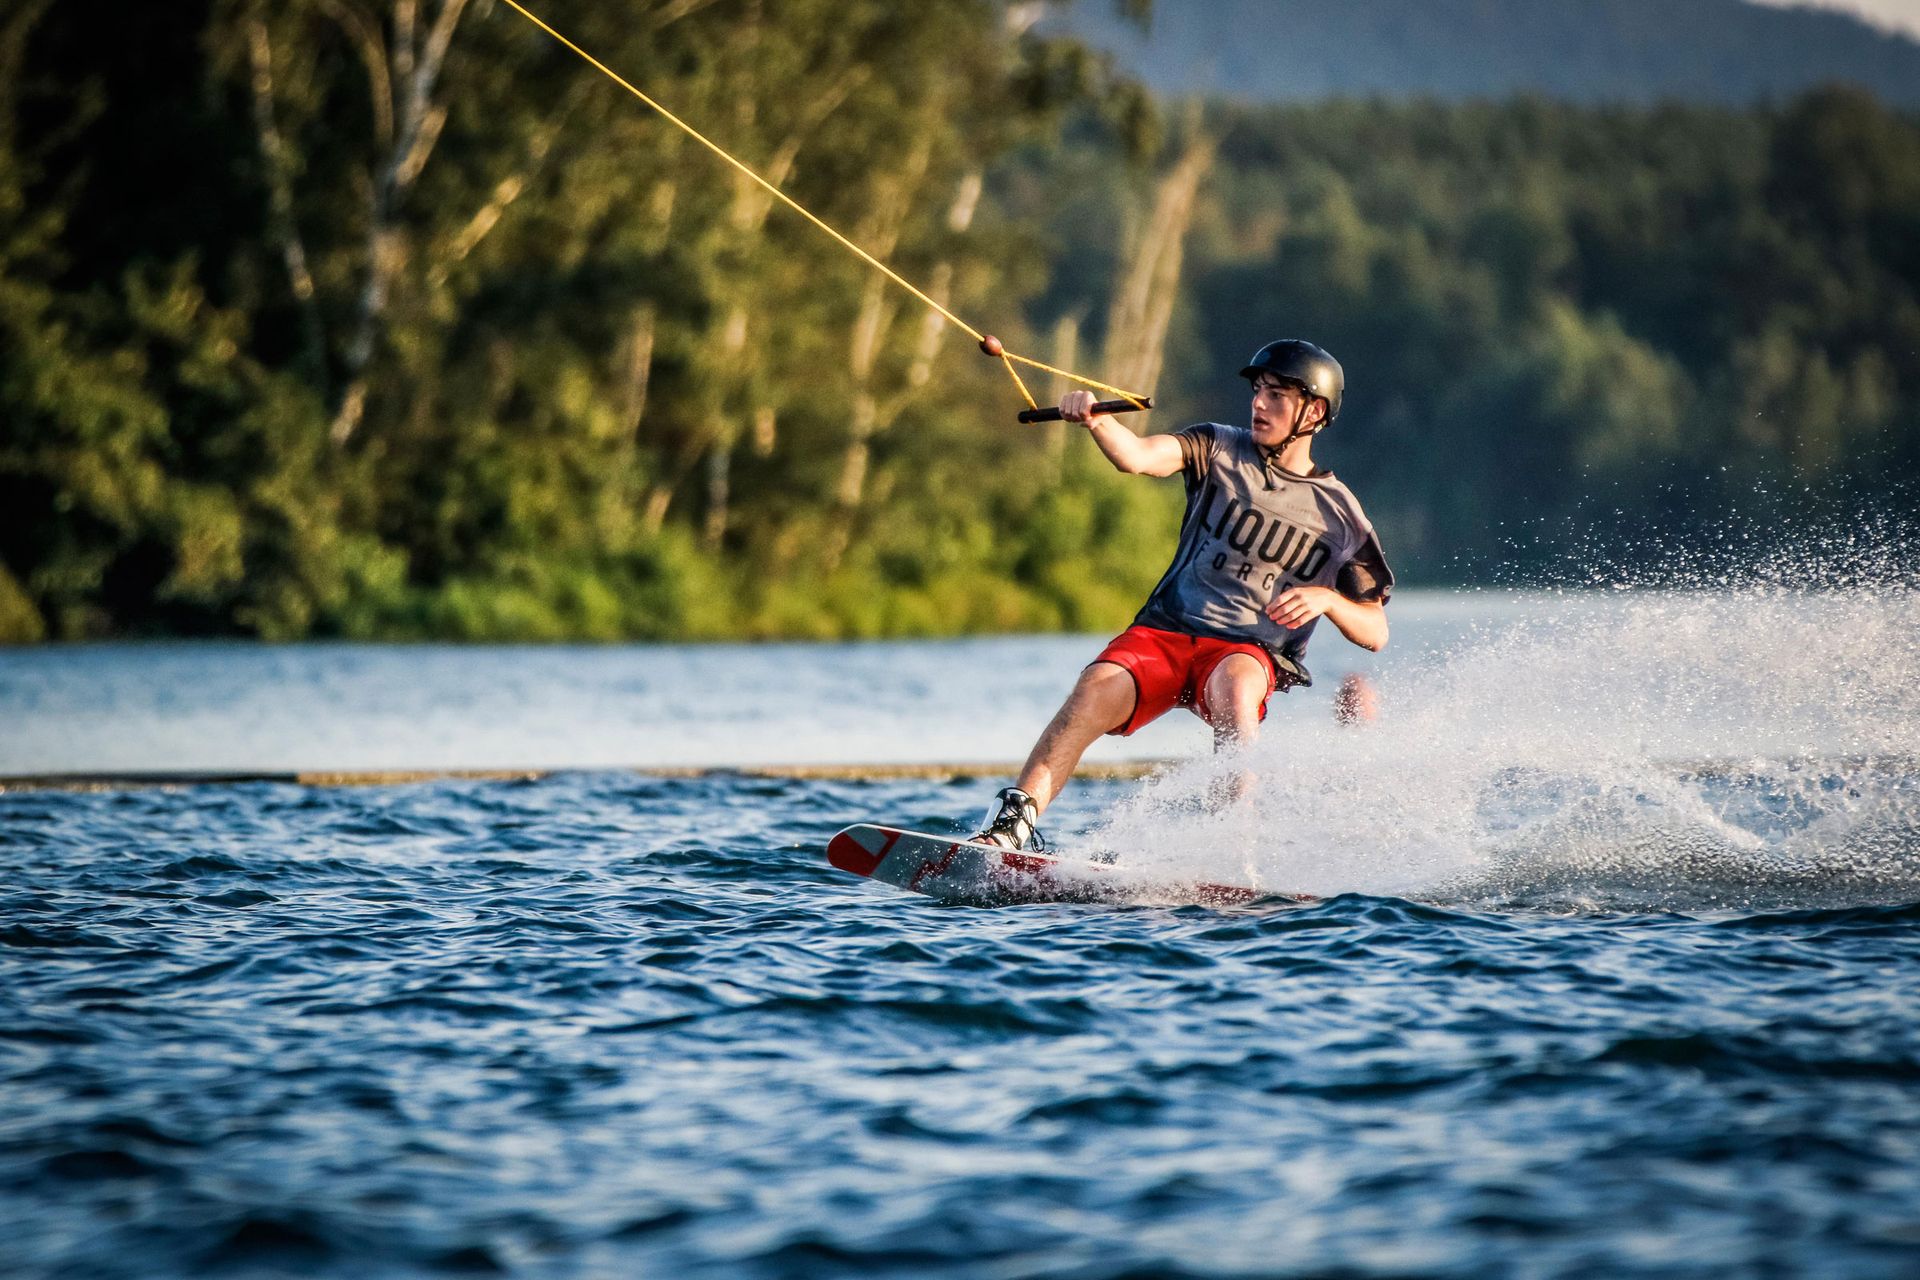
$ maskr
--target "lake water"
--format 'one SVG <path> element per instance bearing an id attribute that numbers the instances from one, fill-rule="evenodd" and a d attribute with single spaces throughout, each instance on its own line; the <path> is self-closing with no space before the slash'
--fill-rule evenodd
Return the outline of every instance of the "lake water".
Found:
<path id="1" fill-rule="evenodd" d="M 832 871 L 820 850 L 839 825 L 876 816 L 935 831 L 963 829 L 1004 780 L 658 776 L 594 767 L 1015 760 L 1097 637 L 887 645 L 565 649 L 123 646 L 0 652 L 0 774 L 558 766 L 550 778 L 321 789 L 274 783 L 0 795 L 0 1276 L 1265 1276 L 1904 1275 L 1920 1266 L 1920 605 L 1909 593 L 1406 597 L 1380 659 L 1316 638 L 1317 689 L 1279 699 L 1259 747 L 1217 763 L 1191 716 L 1106 751 L 1174 760 L 1148 780 L 1075 786 L 1044 824 L 1060 845 L 1195 879 L 1239 878 L 1325 900 L 1238 908 L 945 907 Z M 1357 658 L 1378 678 L 1378 722 L 1336 726 L 1327 695 Z M 1245 768 L 1261 785 L 1240 805 L 1208 805 L 1217 778 Z"/>
<path id="2" fill-rule="evenodd" d="M 165 771 L 233 771 L 1016 762 L 1105 636 L 1015 636 L 936 641 L 837 644 L 549 646 L 146 644 L 0 651 L 0 775 Z M 1325 625 L 1316 637 L 1316 687 L 1289 695 L 1289 721 L 1326 721 L 1339 676 L 1352 669 L 1391 670 L 1458 644 L 1471 627 L 1501 617 L 1518 620 L 1553 606 L 1544 597 L 1471 597 L 1413 593 L 1393 605 L 1402 638 L 1378 661 L 1346 644 Z M 1089 754 L 1095 760 L 1162 758 L 1206 749 L 1205 726 L 1184 713 L 1127 740 L 1109 739 Z"/>

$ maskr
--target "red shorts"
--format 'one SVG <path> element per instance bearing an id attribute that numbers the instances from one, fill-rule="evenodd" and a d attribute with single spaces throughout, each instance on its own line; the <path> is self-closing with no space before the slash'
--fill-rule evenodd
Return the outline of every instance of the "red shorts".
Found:
<path id="1" fill-rule="evenodd" d="M 1185 634 L 1135 625 L 1118 635 L 1094 660 L 1119 665 L 1132 676 L 1136 689 L 1136 705 L 1127 720 L 1108 732 L 1126 737 L 1177 706 L 1188 706 L 1209 723 L 1213 723 L 1205 697 L 1206 684 L 1217 665 L 1231 654 L 1244 653 L 1258 660 L 1267 673 L 1269 696 L 1277 681 L 1273 660 L 1266 650 L 1257 644 Z M 1260 709 L 1261 720 L 1266 717 L 1267 699 L 1263 697 Z"/>

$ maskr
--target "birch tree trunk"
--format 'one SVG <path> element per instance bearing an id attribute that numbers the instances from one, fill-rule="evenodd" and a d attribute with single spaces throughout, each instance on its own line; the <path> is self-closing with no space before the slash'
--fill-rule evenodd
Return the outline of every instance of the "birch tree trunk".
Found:
<path id="1" fill-rule="evenodd" d="M 431 22 L 423 30 L 419 21 L 420 0 L 396 0 L 386 56 L 392 84 L 375 89 L 376 100 L 386 88 L 395 100 L 393 137 L 372 185 L 368 214 L 366 275 L 342 361 L 346 382 L 335 409 L 329 437 L 340 447 L 349 442 L 364 416 L 368 386 L 367 369 L 382 332 L 393 279 L 406 255 L 397 215 L 433 151 L 446 119 L 446 109 L 434 99 L 444 61 L 469 0 L 440 0 Z"/>
<path id="2" fill-rule="evenodd" d="M 1061 316 L 1056 322 L 1052 337 L 1053 362 L 1058 368 L 1075 369 L 1079 356 L 1082 319 L 1081 313 L 1075 312 Z M 1057 483 L 1064 475 L 1068 426 L 1066 422 L 1053 422 L 1044 425 L 1046 466 L 1049 480 Z M 1057 376 L 1052 379 L 1052 391 L 1055 402 L 1067 391 L 1077 385 Z"/>
<path id="3" fill-rule="evenodd" d="M 898 304 L 886 281 L 877 275 L 870 280 L 855 328 L 849 361 L 855 391 L 835 501 L 845 510 L 855 510 L 863 503 L 874 438 L 888 427 L 904 405 L 904 396 L 883 407 L 872 387 L 873 369 L 883 332 Z M 895 249 L 914 189 L 922 181 L 931 158 L 930 146 L 923 140 L 912 155 L 893 198 L 880 204 L 886 220 L 871 251 L 884 260 Z M 908 394 L 928 381 L 947 324 L 943 316 L 930 310 L 921 332 L 907 379 Z M 970 228 L 984 186 L 981 172 L 969 171 L 961 178 L 948 211 L 947 227 L 958 236 Z M 941 261 L 930 273 L 928 295 L 944 307 L 950 305 L 954 273 L 952 261 Z"/>
<path id="4" fill-rule="evenodd" d="M 705 426 L 686 449 L 680 464 L 649 489 L 642 516 L 643 528 L 654 534 L 663 526 L 677 490 L 705 450 L 729 456 L 708 462 L 708 509 L 702 533 L 708 544 L 718 546 L 730 523 L 730 482 L 715 483 L 715 477 L 730 474 L 731 453 L 740 434 L 738 421 L 717 403 L 709 412 Z M 864 66 L 853 66 L 846 69 L 802 111 L 760 172 L 776 188 L 783 187 L 790 178 L 806 141 L 872 73 Z M 773 195 L 747 177 L 736 173 L 728 220 L 729 233 L 743 246 L 760 235 L 776 203 Z M 752 311 L 743 297 L 749 291 L 743 285 L 727 308 L 711 349 L 717 371 L 740 367 L 751 328 Z M 743 417 L 752 423 L 754 451 L 763 455 L 772 451 L 777 424 L 776 407 L 760 403 Z M 741 100 L 739 124 L 743 132 L 754 124 L 755 109 L 751 100 Z M 723 375 L 714 379 L 723 388 L 730 380 Z"/>
<path id="5" fill-rule="evenodd" d="M 1184 248 L 1200 185 L 1213 164 L 1217 144 L 1211 138 L 1196 134 L 1178 161 L 1156 184 L 1154 205 L 1118 280 L 1109 313 L 1102 366 L 1107 380 L 1136 391 L 1150 392 L 1160 375 L 1172 310 L 1177 300 Z"/>
<path id="6" fill-rule="evenodd" d="M 249 9 L 245 19 L 256 143 L 262 159 L 268 187 L 270 236 L 278 243 L 291 294 L 298 310 L 306 362 L 313 381 L 324 397 L 330 380 L 326 339 L 304 241 L 296 221 L 292 185 L 292 161 L 277 119 L 274 102 L 273 51 L 263 0 L 257 0 Z"/>

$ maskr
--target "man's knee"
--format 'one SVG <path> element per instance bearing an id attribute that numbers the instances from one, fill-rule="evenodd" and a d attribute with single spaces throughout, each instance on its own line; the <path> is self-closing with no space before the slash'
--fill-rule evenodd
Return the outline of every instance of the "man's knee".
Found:
<path id="1" fill-rule="evenodd" d="M 1081 673 L 1076 684 L 1076 691 L 1085 690 L 1090 692 L 1109 693 L 1121 690 L 1132 691 L 1133 678 L 1126 668 L 1110 661 L 1097 661 L 1088 665 Z"/>
<path id="2" fill-rule="evenodd" d="M 1071 726 L 1082 727 L 1087 724 L 1097 724 L 1096 735 L 1110 728 L 1107 720 L 1123 721 L 1131 712 L 1135 695 L 1132 677 L 1124 668 L 1112 663 L 1098 662 L 1084 669 L 1054 718 L 1055 729 Z"/>
<path id="3" fill-rule="evenodd" d="M 1137 689 L 1134 678 L 1126 668 L 1112 662 L 1095 662 L 1082 671 L 1069 702 L 1083 708 L 1098 719 L 1121 723 L 1131 716 L 1137 696 Z M 1113 724 L 1102 724 L 1102 733 L 1111 728 Z"/>
<path id="4" fill-rule="evenodd" d="M 1252 725 L 1258 722 L 1262 705 L 1271 691 L 1272 683 L 1270 672 L 1262 663 L 1246 653 L 1234 653 L 1229 655 L 1214 668 L 1207 681 L 1207 702 L 1211 721 L 1216 724 Z"/>

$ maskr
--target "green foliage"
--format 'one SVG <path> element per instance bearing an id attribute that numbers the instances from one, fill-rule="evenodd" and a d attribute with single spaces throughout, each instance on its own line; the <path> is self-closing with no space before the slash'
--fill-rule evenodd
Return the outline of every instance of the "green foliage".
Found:
<path id="1" fill-rule="evenodd" d="M 1556 546 L 1515 541 L 1515 525 L 1566 527 L 1597 493 L 1633 503 L 1644 520 L 1667 525 L 1739 503 L 1759 476 L 1890 493 L 1913 474 L 1920 396 L 1920 125 L 1851 90 L 1813 93 L 1778 112 L 1676 107 L 1598 110 L 1533 101 L 1456 106 L 1353 103 L 1218 113 L 1227 159 L 1191 253 L 1193 336 L 1162 395 L 1235 414 L 1232 394 L 1218 396 L 1220 366 L 1282 332 L 1314 336 L 1341 356 L 1350 374 L 1347 409 L 1315 454 L 1357 485 L 1402 569 L 1421 579 L 1556 555 Z"/>
<path id="2" fill-rule="evenodd" d="M 207 2 L 132 19 L 173 57 L 87 39 L 84 7 L 29 5 L 0 29 L 0 641 L 156 633 L 529 640 L 889 636 L 1123 625 L 1166 563 L 1181 506 L 1180 486 L 1115 475 L 1074 431 L 1017 429 L 1005 374 L 846 253 L 502 6 L 465 9 L 420 120 L 428 142 L 402 155 L 406 100 L 394 6 L 320 3 Z M 1575 108 L 1532 100 L 1457 106 L 1347 102 L 1213 113 L 1197 125 L 1223 141 L 1197 209 L 1161 396 L 1164 423 L 1245 416 L 1238 360 L 1283 332 L 1315 336 L 1346 361 L 1353 392 L 1319 453 L 1366 498 L 1399 568 L 1426 580 L 1515 555 L 1501 522 L 1567 515 L 1602 490 L 1655 516 L 1768 476 L 1890 487 L 1920 467 L 1920 127 L 1863 95 L 1834 89 L 1769 110 Z M 554 0 L 544 17 L 964 314 L 1041 356 L 1056 319 L 1078 316 L 1088 351 L 1167 146 L 1163 112 L 1072 41 L 1008 34 L 1000 5 L 781 0 L 618 6 Z M 415 5 L 424 32 L 444 0 Z"/>
<path id="3" fill-rule="evenodd" d="M 23 588 L 4 566 L 0 564 L 0 644 L 29 644 L 45 639 L 45 623 L 38 610 Z"/>

